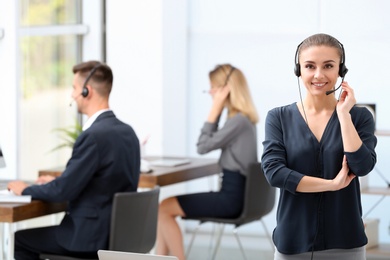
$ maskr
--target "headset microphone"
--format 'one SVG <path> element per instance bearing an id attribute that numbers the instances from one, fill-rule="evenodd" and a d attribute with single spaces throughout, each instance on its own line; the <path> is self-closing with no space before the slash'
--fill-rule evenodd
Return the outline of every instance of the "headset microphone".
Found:
<path id="1" fill-rule="evenodd" d="M 340 84 L 337 88 L 332 90 L 326 91 L 326 95 L 332 94 L 333 93 L 337 91 L 341 86 L 344 80 L 344 78 L 342 78 L 342 80 Z"/>
<path id="2" fill-rule="evenodd" d="M 81 97 L 79 96 L 83 94 L 81 93 L 75 97 L 69 104 L 69 107 L 71 107 L 73 103 L 74 102 L 75 102 L 78 97 Z"/>

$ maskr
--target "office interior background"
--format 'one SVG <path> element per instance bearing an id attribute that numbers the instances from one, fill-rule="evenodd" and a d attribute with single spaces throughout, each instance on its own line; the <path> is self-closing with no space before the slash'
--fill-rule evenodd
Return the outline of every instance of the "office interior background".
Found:
<path id="1" fill-rule="evenodd" d="M 383 0 L 280 0 L 270 1 L 260 0 L 131 0 L 127 1 L 103 0 L 0 0 L 0 141 L 7 167 L 0 169 L 0 178 L 35 180 L 40 169 L 64 166 L 71 153 L 71 148 L 51 150 L 64 142 L 56 128 L 71 128 L 78 118 L 76 105 L 70 106 L 73 74 L 71 68 L 75 63 L 92 59 L 105 61 L 113 68 L 114 84 L 110 102 L 111 107 L 121 120 L 133 126 L 140 140 L 147 139 L 145 155 L 165 155 L 197 157 L 196 142 L 211 105 L 211 97 L 203 91 L 209 89 L 208 72 L 218 64 L 229 63 L 244 71 L 260 117 L 258 128 L 258 153 L 260 161 L 266 113 L 272 108 L 299 101 L 299 85 L 293 70 L 296 47 L 307 36 L 320 32 L 331 34 L 343 43 L 346 55 L 345 61 L 349 71 L 345 78 L 355 90 L 357 103 L 376 103 L 376 128 L 383 130 L 390 130 L 390 121 L 386 111 L 390 111 L 390 89 L 387 76 L 390 70 L 390 17 L 388 13 L 390 2 Z M 389 137 L 378 136 L 377 154 L 378 158 L 377 168 L 369 174 L 368 183 L 374 186 L 387 186 L 390 180 Z M 216 178 L 207 178 L 162 188 L 161 198 L 179 193 L 201 191 L 218 188 Z M 379 219 L 379 241 L 390 244 L 390 216 L 387 209 L 390 202 L 388 197 L 374 208 L 367 217 Z M 259 222 L 241 228 L 240 234 L 251 236 L 265 236 Z M 363 215 L 380 199 L 379 195 L 362 195 Z M 276 204 L 273 212 L 264 218 L 271 231 L 275 225 Z M 217 158 L 220 152 L 212 152 L 205 157 Z M 191 229 L 191 223 L 183 223 L 183 227 Z M 306 88 L 301 84 L 302 96 Z"/>

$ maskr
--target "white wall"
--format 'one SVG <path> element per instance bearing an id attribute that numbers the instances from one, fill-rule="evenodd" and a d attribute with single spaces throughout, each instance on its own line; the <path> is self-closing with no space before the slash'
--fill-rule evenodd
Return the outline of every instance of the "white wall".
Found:
<path id="1" fill-rule="evenodd" d="M 264 137 L 264 122 L 268 109 L 298 101 L 299 97 L 297 79 L 293 73 L 295 48 L 305 37 L 318 32 L 328 33 L 339 39 L 344 45 L 346 53 L 346 66 L 350 69 L 345 79 L 354 88 L 358 103 L 377 103 L 377 126 L 381 129 L 390 129 L 390 121 L 386 113 L 389 109 L 390 88 L 386 86 L 389 68 L 390 18 L 387 13 L 390 3 L 384 0 L 325 0 L 301 0 L 297 1 L 283 0 L 269 1 L 239 0 L 169 0 L 142 0 L 118 3 L 108 0 L 107 49 L 108 63 L 114 68 L 115 78 L 112 104 L 119 117 L 123 118 L 134 126 L 141 137 L 153 131 L 147 151 L 152 154 L 168 152 L 196 157 L 196 141 L 211 104 L 209 96 L 201 91 L 209 88 L 208 73 L 218 63 L 228 62 L 243 70 L 248 80 L 261 120 L 258 126 L 258 141 L 259 157 L 262 152 L 262 141 Z M 390 217 L 384 210 L 390 205 L 387 198 L 368 216 L 380 218 L 380 241 L 390 242 L 388 230 Z M 377 149 L 378 157 L 378 167 L 390 181 L 388 153 L 389 138 L 380 137 Z M 187 185 L 186 192 L 209 188 L 208 179 Z M 386 186 L 378 174 L 372 171 L 369 181 L 371 185 Z M 366 211 L 379 197 L 363 195 L 363 207 Z M 270 227 L 275 226 L 275 211 L 265 218 Z M 251 225 L 243 228 L 247 233 L 262 232 L 260 226 L 255 228 Z M 218 151 L 207 156 L 218 157 Z"/>
<path id="2" fill-rule="evenodd" d="M 182 155 L 187 153 L 186 148 L 187 103 L 185 98 L 187 94 L 187 69 L 186 42 L 187 32 L 186 28 L 187 14 L 186 1 L 176 0 L 137 0 L 124 2 L 107 1 L 107 63 L 112 67 L 114 74 L 114 85 L 110 103 L 112 107 L 116 112 L 118 117 L 131 124 L 135 129 L 141 141 L 150 134 L 150 138 L 146 147 L 146 154 Z"/>
<path id="3" fill-rule="evenodd" d="M 114 84 L 110 100 L 110 105 L 116 114 L 118 118 L 130 124 L 135 130 L 141 142 L 150 135 L 149 140 L 143 150 L 146 155 L 187 156 L 187 90 L 187 2 L 180 0 L 148 0 L 116 1 L 107 0 L 107 25 L 106 29 L 107 37 L 107 63 L 112 67 L 114 75 Z M 185 184 L 180 184 L 168 189 L 161 189 L 160 198 L 185 192 Z"/>

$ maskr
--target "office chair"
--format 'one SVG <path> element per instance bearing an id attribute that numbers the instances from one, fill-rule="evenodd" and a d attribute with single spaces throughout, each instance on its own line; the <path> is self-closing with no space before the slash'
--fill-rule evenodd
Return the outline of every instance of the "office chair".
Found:
<path id="1" fill-rule="evenodd" d="M 197 232 L 199 229 L 201 224 L 208 222 L 216 223 L 222 225 L 220 232 L 218 236 L 214 251 L 211 259 L 215 259 L 217 252 L 219 248 L 225 224 L 232 224 L 235 226 L 233 232 L 236 238 L 244 259 L 247 259 L 237 232 L 239 227 L 245 224 L 258 220 L 260 220 L 270 242 L 273 250 L 274 244 L 266 226 L 262 218 L 264 216 L 271 212 L 275 203 L 275 195 L 276 191 L 275 188 L 270 186 L 266 179 L 262 170 L 261 164 L 257 162 L 250 165 L 247 171 L 243 211 L 240 216 L 234 219 L 222 218 L 210 218 L 206 217 L 198 218 L 190 218 L 182 217 L 186 220 L 198 220 L 199 223 L 194 232 L 191 239 L 186 254 L 187 259 L 191 249 Z"/>
<path id="2" fill-rule="evenodd" d="M 126 252 L 147 253 L 153 248 L 156 239 L 159 196 L 160 188 L 157 186 L 149 191 L 135 192 L 124 192 L 115 194 L 113 200 L 112 214 L 110 227 L 109 244 L 108 250 Z M 88 260 L 86 259 L 59 255 L 45 254 L 41 254 L 39 259 L 56 260 Z"/>

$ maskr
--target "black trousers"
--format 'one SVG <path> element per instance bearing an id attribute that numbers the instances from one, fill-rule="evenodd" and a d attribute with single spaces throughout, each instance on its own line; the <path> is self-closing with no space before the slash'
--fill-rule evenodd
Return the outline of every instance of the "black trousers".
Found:
<path id="1" fill-rule="evenodd" d="M 48 227 L 35 228 L 17 231 L 15 234 L 15 243 L 14 254 L 15 260 L 35 260 L 40 259 L 39 256 L 40 253 L 45 253 L 62 255 L 78 257 L 83 258 L 97 258 L 97 252 L 72 252 L 65 249 L 58 244 L 56 238 L 55 231 L 59 226 L 50 226 Z"/>

